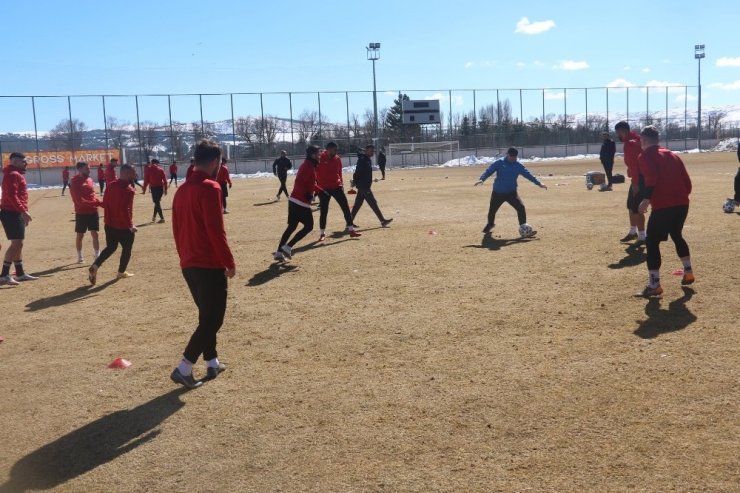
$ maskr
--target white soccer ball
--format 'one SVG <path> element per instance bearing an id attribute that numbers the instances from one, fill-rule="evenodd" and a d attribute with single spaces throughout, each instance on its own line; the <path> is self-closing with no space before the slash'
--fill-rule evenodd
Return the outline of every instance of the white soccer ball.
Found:
<path id="1" fill-rule="evenodd" d="M 728 199 L 724 204 L 723 206 L 723 210 L 724 212 L 729 214 L 734 212 L 735 208 L 735 203 L 732 199 Z"/>
<path id="2" fill-rule="evenodd" d="M 524 224 L 520 225 L 519 230 L 520 235 L 522 238 L 526 238 L 532 236 L 533 232 L 533 228 L 528 224 Z"/>
<path id="3" fill-rule="evenodd" d="M 588 190 L 592 190 L 594 186 L 591 182 L 588 182 L 587 185 L 586 184 Z"/>

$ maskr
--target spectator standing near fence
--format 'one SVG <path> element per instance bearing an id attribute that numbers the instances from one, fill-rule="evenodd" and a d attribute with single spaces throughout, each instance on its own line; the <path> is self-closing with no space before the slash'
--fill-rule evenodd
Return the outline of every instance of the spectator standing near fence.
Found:
<path id="1" fill-rule="evenodd" d="M 602 136 L 603 142 L 600 151 L 600 160 L 605 172 L 607 180 L 607 184 L 603 191 L 612 191 L 613 179 L 613 175 L 614 157 L 616 153 L 616 144 L 611 138 L 609 132 L 603 132 Z"/>

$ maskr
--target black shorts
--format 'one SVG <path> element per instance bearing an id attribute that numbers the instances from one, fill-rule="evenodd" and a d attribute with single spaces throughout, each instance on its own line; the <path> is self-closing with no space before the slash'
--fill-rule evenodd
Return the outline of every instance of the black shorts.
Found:
<path id="1" fill-rule="evenodd" d="M 170 173 L 170 179 L 177 179 L 178 177 L 177 173 Z"/>
<path id="2" fill-rule="evenodd" d="M 289 202 L 288 224 L 313 224 L 312 208 L 308 207 L 305 207 L 295 203 L 296 202 Z"/>
<path id="3" fill-rule="evenodd" d="M 219 183 L 219 184 L 221 188 L 223 197 L 227 197 L 229 196 L 229 192 L 228 185 L 227 183 Z"/>
<path id="4" fill-rule="evenodd" d="M 639 207 L 640 203 L 644 200 L 644 191 L 642 187 L 640 187 L 637 193 L 633 195 L 632 185 L 628 188 L 627 207 L 632 213 L 637 214 L 639 213 Z"/>
<path id="5" fill-rule="evenodd" d="M 162 187 L 153 187 L 152 186 L 151 191 L 152 200 L 155 204 L 160 202 L 162 198 L 164 192 L 164 188 Z"/>
<path id="6" fill-rule="evenodd" d="M 8 240 L 25 240 L 25 223 L 20 212 L 8 211 L 2 210 L 0 213 L 0 220 L 2 223 L 6 236 Z"/>
<path id="7" fill-rule="evenodd" d="M 666 241 L 669 235 L 680 236 L 689 210 L 689 205 L 683 205 L 654 210 L 652 211 L 647 224 L 647 237 L 651 240 Z"/>
<path id="8" fill-rule="evenodd" d="M 99 216 L 97 212 L 92 214 L 75 214 L 75 233 L 84 233 L 87 231 L 99 231 Z"/>

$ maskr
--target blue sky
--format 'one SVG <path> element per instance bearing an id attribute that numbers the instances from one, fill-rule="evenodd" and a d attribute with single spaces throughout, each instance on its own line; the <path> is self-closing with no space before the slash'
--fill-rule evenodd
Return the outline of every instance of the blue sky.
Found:
<path id="1" fill-rule="evenodd" d="M 411 97 L 441 97 L 443 109 L 453 103 L 453 111 L 472 109 L 472 92 L 445 93 L 439 89 L 554 88 L 546 93 L 547 112 L 562 112 L 562 88 L 677 84 L 696 85 L 696 62 L 693 57 L 693 44 L 705 43 L 707 52 L 702 69 L 704 106 L 740 103 L 740 14 L 730 1 L 691 2 L 660 0 L 649 2 L 522 1 L 443 1 L 305 2 L 189 1 L 32 1 L 8 0 L 3 7 L 3 74 L 0 80 L 0 95 L 48 95 L 372 90 L 372 71 L 364 48 L 369 41 L 382 42 L 377 78 L 379 91 L 426 89 Z M 29 129 L 28 101 L 0 99 L 0 129 Z M 66 100 L 36 100 L 40 129 L 52 125 L 67 112 Z M 167 104 L 161 97 L 140 101 L 141 119 L 161 120 Z M 173 105 L 174 119 L 192 120 L 198 107 L 197 98 L 180 97 Z M 75 98 L 72 111 L 96 127 L 97 101 Z M 322 95 L 322 109 L 337 120 L 346 112 L 344 95 Z M 288 116 L 286 96 L 267 96 L 262 100 L 267 113 Z M 542 93 L 525 93 L 522 111 L 525 118 L 541 113 Z M 205 103 L 207 120 L 226 117 L 226 99 L 212 97 Z M 665 106 L 665 92 L 651 95 L 634 89 L 632 98 L 658 108 Z M 112 100 L 109 113 L 132 120 L 131 99 Z M 236 101 L 237 113 L 258 113 L 259 99 L 245 96 Z M 316 106 L 316 94 L 295 96 L 294 113 Z M 367 94 L 350 95 L 352 113 L 372 105 Z M 570 91 L 568 111 L 582 111 L 582 92 Z M 670 90 L 669 106 L 683 106 L 684 91 Z M 494 93 L 479 93 L 477 107 L 495 100 Z M 518 107 L 518 92 L 502 93 Z M 380 106 L 389 106 L 392 96 L 382 93 Z M 590 104 L 594 109 L 604 105 L 596 94 Z M 689 105 L 695 106 L 695 89 L 688 90 Z"/>

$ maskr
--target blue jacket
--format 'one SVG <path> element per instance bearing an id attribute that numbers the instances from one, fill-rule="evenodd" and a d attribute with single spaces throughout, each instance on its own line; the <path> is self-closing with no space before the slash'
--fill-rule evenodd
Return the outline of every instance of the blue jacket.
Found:
<path id="1" fill-rule="evenodd" d="M 521 163 L 517 161 L 513 163 L 504 158 L 496 161 L 481 175 L 480 180 L 484 181 L 493 174 L 496 173 L 496 177 L 493 184 L 493 191 L 499 193 L 511 193 L 517 191 L 517 180 L 520 175 L 526 178 L 536 185 L 541 186 L 541 182 L 525 167 Z"/>

